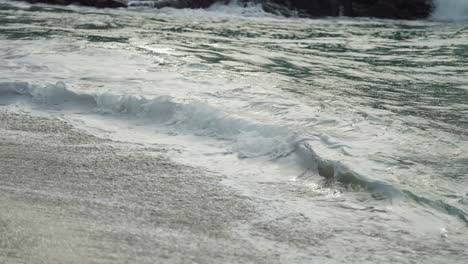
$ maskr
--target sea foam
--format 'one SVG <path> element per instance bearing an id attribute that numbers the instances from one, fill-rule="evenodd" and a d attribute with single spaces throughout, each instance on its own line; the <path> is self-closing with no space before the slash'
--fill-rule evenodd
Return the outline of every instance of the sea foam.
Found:
<path id="1" fill-rule="evenodd" d="M 0 105 L 15 104 L 18 100 L 27 101 L 39 107 L 51 107 L 57 111 L 76 111 L 112 117 L 125 118 L 131 121 L 136 119 L 151 126 L 155 125 L 170 132 L 182 133 L 212 139 L 223 143 L 224 147 L 237 154 L 239 158 L 248 159 L 263 158 L 275 163 L 288 159 L 304 172 L 298 177 L 321 176 L 327 184 L 336 182 L 349 187 L 367 190 L 375 197 L 379 199 L 387 199 L 393 203 L 405 199 L 409 199 L 423 205 L 432 207 L 457 217 L 468 225 L 468 216 L 463 210 L 440 201 L 435 201 L 418 195 L 408 190 L 402 189 L 384 180 L 376 179 L 358 173 L 339 160 L 334 160 L 323 157 L 315 148 L 321 145 L 328 145 L 328 149 L 335 149 L 335 143 L 328 137 L 319 133 L 307 135 L 292 131 L 284 127 L 265 124 L 233 116 L 199 101 L 185 102 L 180 102 L 169 96 L 162 96 L 154 98 L 148 98 L 136 95 L 122 95 L 107 93 L 80 93 L 67 89 L 63 82 L 45 85 L 34 85 L 24 82 L 0 82 Z"/>
<path id="2" fill-rule="evenodd" d="M 335 151 L 336 146 L 327 136 L 311 133 L 306 134 L 294 131 L 284 127 L 265 124 L 252 120 L 248 120 L 224 112 L 200 101 L 178 102 L 175 98 L 168 96 L 162 96 L 154 98 L 148 98 L 136 95 L 122 95 L 107 93 L 80 93 L 67 89 L 63 82 L 42 86 L 19 82 L 2 82 L 0 86 L 0 101 L 4 104 L 12 104 L 19 98 L 30 100 L 31 103 L 66 111 L 70 110 L 117 117 L 123 117 L 129 120 L 139 120 L 152 126 L 156 125 L 172 133 L 183 133 L 213 139 L 220 142 L 230 151 L 235 152 L 240 158 L 247 159 L 262 158 L 274 162 L 284 158 L 293 159 L 295 164 L 304 171 L 303 175 L 320 175 L 329 182 L 339 182 L 346 185 L 358 186 L 373 192 L 377 192 L 389 198 L 394 198 L 401 195 L 401 191 L 383 181 L 371 179 L 354 171 L 338 160 L 330 160 L 323 157 L 314 150 L 314 146 L 327 146 L 331 151 Z"/>

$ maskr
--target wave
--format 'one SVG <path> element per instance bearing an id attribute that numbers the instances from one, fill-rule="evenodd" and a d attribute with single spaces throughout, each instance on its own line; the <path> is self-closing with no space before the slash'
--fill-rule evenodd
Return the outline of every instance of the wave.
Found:
<path id="1" fill-rule="evenodd" d="M 217 2 L 210 6 L 207 10 L 216 12 L 220 13 L 247 16 L 273 16 L 273 14 L 265 12 L 263 8 L 261 3 L 257 2 L 246 2 L 242 3 L 238 0 L 230 0 L 227 4 L 222 2 Z"/>
<path id="2" fill-rule="evenodd" d="M 19 100 L 24 99 L 36 104 L 57 108 L 61 110 L 69 110 L 90 111 L 96 114 L 118 116 L 142 120 L 150 124 L 172 129 L 180 133 L 187 133 L 199 136 L 212 138 L 224 142 L 241 158 L 257 158 L 264 157 L 273 161 L 292 157 L 298 167 L 304 171 L 302 175 L 319 175 L 324 178 L 326 184 L 337 183 L 354 188 L 358 187 L 367 190 L 373 194 L 374 198 L 393 201 L 406 197 L 419 203 L 424 204 L 458 217 L 468 225 L 468 217 L 462 210 L 446 204 L 440 201 L 434 201 L 416 195 L 406 190 L 402 190 L 384 181 L 369 178 L 356 172 L 339 161 L 323 158 L 312 147 L 313 143 L 327 144 L 330 149 L 335 148 L 336 144 L 328 141 L 318 134 L 305 136 L 291 131 L 286 128 L 263 124 L 227 114 L 202 102 L 178 102 L 175 98 L 168 96 L 162 96 L 155 98 L 146 98 L 142 96 L 128 95 L 119 95 L 107 93 L 80 93 L 68 90 L 63 82 L 42 86 L 34 85 L 24 82 L 0 82 L 0 105 L 12 104 Z"/>
<path id="3" fill-rule="evenodd" d="M 313 149 L 310 143 L 315 142 L 327 145 L 331 149 L 336 147 L 335 143 L 328 142 L 319 134 L 305 136 L 282 127 L 263 124 L 227 114 L 200 101 L 180 102 L 169 96 L 163 96 L 149 99 L 141 96 L 129 95 L 119 95 L 107 93 L 97 94 L 88 94 L 78 93 L 67 89 L 63 82 L 41 86 L 32 85 L 22 82 L 2 82 L 0 86 L 0 103 L 6 104 L 11 103 L 19 97 L 26 98 L 37 104 L 58 107 L 62 109 L 79 109 L 105 115 L 113 115 L 126 116 L 132 119 L 143 119 L 150 124 L 170 128 L 180 133 L 188 133 L 200 136 L 207 137 L 226 142 L 233 152 L 237 153 L 240 158 L 254 158 L 265 157 L 273 161 L 294 155 L 295 161 L 305 173 L 323 176 L 329 182 L 339 182 L 346 185 L 360 186 L 374 192 L 379 192 L 390 198 L 394 198 L 402 193 L 398 189 L 384 182 L 370 179 L 353 171 L 339 161 L 329 160 L 321 157 Z"/>
<path id="4" fill-rule="evenodd" d="M 432 15 L 432 19 L 442 21 L 468 21 L 468 0 L 435 0 L 434 3 L 435 7 Z"/>
<path id="5" fill-rule="evenodd" d="M 229 1 L 218 1 L 209 6 L 202 9 L 194 10 L 189 11 L 193 13 L 200 12 L 207 12 L 214 13 L 220 15 L 228 15 L 248 17 L 271 17 L 275 15 L 265 12 L 260 2 L 244 2 L 237 0 L 231 0 Z M 174 5 L 169 4 L 171 1 L 151 0 L 132 0 L 127 3 L 130 8 L 169 8 Z"/>

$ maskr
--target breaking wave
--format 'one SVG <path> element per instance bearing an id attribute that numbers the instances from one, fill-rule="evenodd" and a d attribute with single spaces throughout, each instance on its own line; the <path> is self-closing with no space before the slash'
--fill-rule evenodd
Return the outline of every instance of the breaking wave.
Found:
<path id="1" fill-rule="evenodd" d="M 393 201 L 406 197 L 422 205 L 431 207 L 457 217 L 468 225 L 468 215 L 462 210 L 441 201 L 434 201 L 417 195 L 407 190 L 402 190 L 384 181 L 369 178 L 354 171 L 339 161 L 331 160 L 322 157 L 312 148 L 312 143 L 317 142 L 327 144 L 320 134 L 306 136 L 290 131 L 285 128 L 258 123 L 229 115 L 202 102 L 178 102 L 170 96 L 161 96 L 153 99 L 132 95 L 118 95 L 106 93 L 96 94 L 77 93 L 66 88 L 63 82 L 41 86 L 34 85 L 24 82 L 0 82 L 0 105 L 7 105 L 16 103 L 21 100 L 26 100 L 31 103 L 54 108 L 59 110 L 90 111 L 95 114 L 119 116 L 124 116 L 130 119 L 141 119 L 150 124 L 172 129 L 181 133 L 192 134 L 198 136 L 213 138 L 220 141 L 226 142 L 231 151 L 236 152 L 240 158 L 254 158 L 265 157 L 272 161 L 277 161 L 284 158 L 293 158 L 298 167 L 304 171 L 302 175 L 319 175 L 324 178 L 327 185 L 336 182 L 349 187 L 364 189 L 372 193 L 375 198 Z M 328 143 L 330 148 L 335 148 L 335 144 Z"/>
<path id="2" fill-rule="evenodd" d="M 365 189 L 372 193 L 375 198 L 386 199 L 393 201 L 406 197 L 420 204 L 435 208 L 448 214 L 456 216 L 468 225 L 468 215 L 462 210 L 441 201 L 434 201 L 417 195 L 407 190 L 403 190 L 384 181 L 369 178 L 354 171 L 339 161 L 323 158 L 312 147 L 313 143 L 328 144 L 330 149 L 335 148 L 337 144 L 328 142 L 321 134 L 303 135 L 291 131 L 286 128 L 259 123 L 230 115 L 201 102 L 178 102 L 171 96 L 162 96 L 151 99 L 140 96 L 130 95 L 119 95 L 107 93 L 78 93 L 67 89 L 63 82 L 43 86 L 35 85 L 24 82 L 0 82 L 0 105 L 8 105 L 23 100 L 36 104 L 61 110 L 86 111 L 103 115 L 124 116 L 130 119 L 140 119 L 152 125 L 157 125 L 183 133 L 212 138 L 226 143 L 230 150 L 237 153 L 240 158 L 254 158 L 265 157 L 272 161 L 277 161 L 284 158 L 292 158 L 302 171 L 304 175 L 319 175 L 323 177 L 326 183 L 338 182 L 343 185 Z"/>
<path id="3" fill-rule="evenodd" d="M 227 143 L 226 145 L 241 158 L 258 158 L 263 157 L 273 161 L 292 156 L 299 167 L 304 170 L 304 174 L 319 175 L 325 178 L 327 182 L 339 182 L 345 185 L 358 186 L 373 192 L 379 193 L 388 198 L 395 198 L 401 195 L 401 191 L 383 181 L 373 180 L 355 172 L 339 161 L 325 159 L 316 153 L 312 147 L 312 143 L 328 144 L 330 149 L 337 145 L 326 141 L 321 134 L 302 135 L 281 127 L 264 124 L 229 115 L 202 102 L 178 102 L 170 96 L 163 96 L 151 99 L 140 96 L 130 95 L 118 95 L 106 93 L 98 94 L 87 94 L 77 93 L 67 89 L 62 81 L 54 85 L 38 86 L 20 82 L 5 82 L 0 84 L 0 104 L 9 104 L 20 98 L 25 98 L 36 104 L 57 107 L 65 110 L 70 109 L 86 111 L 90 110 L 97 114 L 126 116 L 132 119 L 142 119 L 152 125 L 158 125 L 182 133 L 192 134 L 198 136 L 213 138 Z"/>
<path id="4" fill-rule="evenodd" d="M 244 2 L 242 3 L 238 0 L 231 0 L 229 1 L 219 1 L 214 3 L 210 6 L 204 9 L 198 9 L 200 10 L 192 9 L 187 11 L 191 13 L 204 12 L 209 12 L 214 14 L 223 15 L 228 15 L 248 17 L 270 17 L 275 15 L 265 12 L 262 6 L 259 2 Z M 128 2 L 128 6 L 131 8 L 156 8 L 160 9 L 169 7 L 168 2 L 170 1 L 152 0 L 133 0 Z"/>

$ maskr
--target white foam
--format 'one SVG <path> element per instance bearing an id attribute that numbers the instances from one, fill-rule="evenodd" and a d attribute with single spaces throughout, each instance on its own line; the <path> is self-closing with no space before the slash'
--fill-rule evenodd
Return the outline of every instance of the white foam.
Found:
<path id="1" fill-rule="evenodd" d="M 194 101 L 183 103 L 170 96 L 161 96 L 154 98 L 132 95 L 121 95 L 109 93 L 80 93 L 72 91 L 66 88 L 63 82 L 42 86 L 30 85 L 24 82 L 5 82 L 0 84 L 0 95 L 4 98 L 8 93 L 11 102 L 11 95 L 22 96 L 30 96 L 33 103 L 67 109 L 71 106 L 82 111 L 90 111 L 98 114 L 123 116 L 132 119 L 144 120 L 151 125 L 159 125 L 166 128 L 168 132 L 193 134 L 230 142 L 233 151 L 238 152 L 240 156 L 245 158 L 263 156 L 275 158 L 290 151 L 293 147 L 296 135 L 283 128 L 257 123 L 227 114 L 200 101 Z"/>
<path id="2" fill-rule="evenodd" d="M 275 15 L 264 11 L 262 5 L 258 3 L 251 2 L 243 3 L 237 0 L 231 0 L 228 2 L 222 1 L 216 2 L 209 7 L 205 9 L 184 9 L 175 11 L 173 8 L 167 7 L 159 9 L 158 13 L 174 13 L 177 15 L 199 15 L 203 16 L 209 12 L 210 16 L 221 17 L 266 17 L 278 17 Z M 128 3 L 129 8 L 154 8 L 158 6 L 158 0 L 133 0 Z"/>
<path id="3" fill-rule="evenodd" d="M 448 21 L 464 21 L 468 20 L 468 0 L 435 0 L 435 9 L 432 15 L 433 20 Z"/>
<path id="4" fill-rule="evenodd" d="M 339 160 L 330 160 L 322 155 L 327 152 L 324 148 L 331 152 L 339 152 L 338 143 L 329 137 L 319 134 L 304 134 L 292 131 L 285 127 L 269 125 L 228 114 L 205 103 L 200 101 L 179 102 L 171 96 L 160 96 L 153 99 L 135 95 L 121 95 L 109 93 L 80 93 L 72 91 L 66 88 L 63 82 L 41 86 L 13 82 L 11 83 L 0 83 L 0 95 L 11 94 L 21 97 L 29 97 L 33 103 L 45 106 L 52 106 L 56 109 L 63 111 L 70 110 L 117 117 L 121 117 L 150 126 L 157 126 L 159 130 L 167 134 L 178 134 L 193 135 L 214 140 L 229 152 L 236 153 L 239 158 L 261 158 L 272 161 L 276 161 L 286 158 L 293 158 L 295 166 L 305 171 L 303 175 L 319 175 L 325 178 L 363 187 L 371 191 L 382 193 L 389 197 L 396 197 L 401 193 L 395 188 L 383 182 L 372 180 L 351 170 Z M 16 98 L 10 96 L 10 102 Z"/>
<path id="5" fill-rule="evenodd" d="M 252 2 L 244 3 L 240 3 L 239 0 L 230 0 L 228 4 L 225 4 L 221 2 L 217 2 L 212 5 L 207 11 L 220 12 L 218 13 L 237 15 L 252 17 L 257 17 L 272 16 L 272 15 L 264 11 L 261 4 Z"/>

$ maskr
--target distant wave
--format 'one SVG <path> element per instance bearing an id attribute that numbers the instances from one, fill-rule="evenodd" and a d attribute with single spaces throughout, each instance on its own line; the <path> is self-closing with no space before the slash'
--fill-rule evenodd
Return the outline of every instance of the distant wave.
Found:
<path id="1" fill-rule="evenodd" d="M 468 0 L 435 0 L 435 9 L 432 15 L 433 20 L 446 21 L 468 21 Z"/>
<path id="2" fill-rule="evenodd" d="M 226 1 L 220 1 L 216 2 L 204 10 L 223 14 L 250 16 L 271 16 L 272 14 L 265 12 L 259 1 L 245 2 L 241 2 L 238 0 L 230 0 Z M 431 18 L 440 21 L 463 21 L 468 20 L 468 0 L 433 0 L 435 6 Z M 128 2 L 129 7 L 139 7 L 160 8 L 165 6 L 163 3 L 167 1 L 155 0 L 132 0 Z"/>
<path id="3" fill-rule="evenodd" d="M 245 16 L 250 17 L 256 17 L 273 16 L 273 14 L 268 13 L 263 10 L 262 5 L 258 2 L 253 1 L 251 2 L 244 2 L 242 3 L 238 0 L 230 0 L 228 1 L 218 1 L 214 3 L 210 6 L 204 9 L 192 10 L 192 12 L 202 11 L 200 10 L 216 13 L 223 15 Z M 155 0 L 132 0 L 127 3 L 130 8 L 163 8 L 168 6 L 160 4 L 165 1 Z"/>

